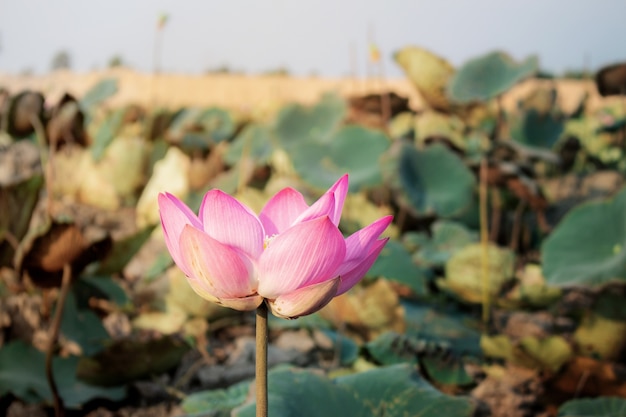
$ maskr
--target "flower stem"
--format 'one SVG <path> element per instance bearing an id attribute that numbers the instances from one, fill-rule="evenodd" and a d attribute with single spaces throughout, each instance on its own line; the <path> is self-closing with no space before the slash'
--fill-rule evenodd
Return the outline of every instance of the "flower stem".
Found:
<path id="1" fill-rule="evenodd" d="M 268 417 L 268 412 L 267 365 L 268 333 L 268 323 L 267 325 L 268 311 L 267 306 L 264 301 L 257 309 L 256 318 L 256 368 L 256 417 Z"/>
<path id="2" fill-rule="evenodd" d="M 72 277 L 71 265 L 66 263 L 63 268 L 62 283 L 56 306 L 56 311 L 50 329 L 49 343 L 46 354 L 45 369 L 46 377 L 52 394 L 55 413 L 55 417 L 61 417 L 65 415 L 65 411 L 63 401 L 59 394 L 58 389 L 53 374 L 52 364 L 54 353 L 58 338 L 65 302 L 71 285 Z"/>

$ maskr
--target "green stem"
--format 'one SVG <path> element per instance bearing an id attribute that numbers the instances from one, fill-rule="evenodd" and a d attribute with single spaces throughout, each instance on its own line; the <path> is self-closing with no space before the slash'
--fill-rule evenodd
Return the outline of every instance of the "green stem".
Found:
<path id="1" fill-rule="evenodd" d="M 268 311 L 267 306 L 264 301 L 257 309 L 256 320 L 256 408 L 256 417 L 268 417 L 268 391 L 267 367 L 268 331 L 268 323 L 267 325 Z"/>

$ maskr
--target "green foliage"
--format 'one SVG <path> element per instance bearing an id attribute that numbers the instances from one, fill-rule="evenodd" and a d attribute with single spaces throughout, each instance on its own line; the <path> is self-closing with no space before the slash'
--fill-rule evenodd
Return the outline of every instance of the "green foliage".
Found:
<path id="1" fill-rule="evenodd" d="M 0 217 L 0 266 L 7 266 L 12 263 L 15 249 L 7 240 L 8 235 L 19 241 L 24 237 L 28 230 L 32 215 L 35 209 L 44 180 L 42 175 L 37 174 L 15 184 L 0 186 L 0 212 L 3 214 Z"/>
<path id="2" fill-rule="evenodd" d="M 110 145 L 121 130 L 123 126 L 124 119 L 129 109 L 126 106 L 115 110 L 107 116 L 98 128 L 95 134 L 94 142 L 91 148 L 91 151 L 94 161 L 98 161 L 102 159 L 108 146 Z"/>
<path id="3" fill-rule="evenodd" d="M 325 94 L 318 103 L 311 107 L 307 107 L 299 104 L 291 104 L 282 108 L 278 114 L 274 123 L 273 129 L 280 144 L 288 153 L 297 148 L 303 143 L 315 143 L 322 144 L 330 142 L 332 134 L 339 126 L 345 115 L 347 110 L 345 101 L 336 95 L 330 94 Z"/>
<path id="4" fill-rule="evenodd" d="M 405 311 L 406 336 L 425 344 L 426 347 L 431 347 L 435 350 L 439 350 L 444 355 L 449 352 L 458 357 L 466 356 L 481 357 L 479 322 L 474 316 L 450 306 L 440 306 L 414 302 L 404 300 L 401 304 Z"/>
<path id="5" fill-rule="evenodd" d="M 359 358 L 359 347 L 356 342 L 336 331 L 328 329 L 322 331 L 326 336 L 330 338 L 339 354 L 339 364 L 342 366 L 350 366 Z"/>
<path id="6" fill-rule="evenodd" d="M 565 286 L 578 284 L 594 286 L 601 285 L 609 281 L 626 279 L 626 215 L 626 188 L 613 198 L 605 201 L 586 203 L 575 208 L 565 216 L 553 232 L 544 242 L 541 249 L 544 275 L 548 284 Z"/>
<path id="7" fill-rule="evenodd" d="M 189 349 L 188 345 L 174 337 L 164 336 L 159 339 L 146 341 L 138 340 L 119 340 L 107 345 L 105 350 L 92 357 L 81 357 L 77 367 L 77 375 L 81 380 L 93 385 L 110 387 L 119 385 L 152 375 L 166 372 L 180 362 L 184 353 Z"/>
<path id="8" fill-rule="evenodd" d="M 600 398 L 590 398 L 576 399 L 568 401 L 561 406 L 558 411 L 557 417 L 579 417 L 583 416 L 606 417 L 626 417 L 626 399 L 615 397 L 602 397 Z"/>
<path id="9" fill-rule="evenodd" d="M 89 113 L 93 111 L 96 107 L 115 94 L 118 90 L 118 82 L 116 78 L 108 78 L 100 81 L 87 92 L 80 101 L 80 105 L 83 110 Z"/>
<path id="10" fill-rule="evenodd" d="M 105 259 L 100 264 L 97 269 L 96 274 L 103 275 L 122 272 L 122 271 L 126 265 L 141 248 L 145 242 L 149 239 L 156 226 L 152 225 L 145 228 L 123 239 L 114 242 L 113 247 Z"/>
<path id="11" fill-rule="evenodd" d="M 60 332 L 67 338 L 77 343 L 81 348 L 83 354 L 88 356 L 93 355 L 101 351 L 105 348 L 105 343 L 110 340 L 109 336 L 100 319 L 94 312 L 87 308 L 79 308 L 77 300 L 74 292 L 70 291 L 66 300 L 63 312 Z"/>
<path id="12" fill-rule="evenodd" d="M 344 127 L 337 131 L 327 143 L 321 140 L 302 141 L 298 146 L 292 146 L 290 154 L 294 167 L 302 179 L 308 183 L 320 189 L 327 189 L 342 175 L 346 172 L 350 174 L 350 191 L 357 191 L 363 188 L 379 185 L 382 181 L 379 163 L 379 157 L 389 148 L 389 142 L 385 135 L 377 131 L 354 125 Z"/>
<path id="13" fill-rule="evenodd" d="M 450 98 L 455 102 L 464 103 L 475 101 L 485 101 L 495 97 L 507 91 L 517 83 L 535 73 L 538 67 L 538 61 L 536 57 L 532 56 L 520 63 L 516 63 L 512 58 L 505 53 L 496 51 L 470 60 L 463 65 L 450 80 L 447 91 Z"/>
<path id="14" fill-rule="evenodd" d="M 551 113 L 541 114 L 536 109 L 530 109 L 524 112 L 512 129 L 511 134 L 514 139 L 527 145 L 546 148 L 552 148 L 561 136 L 564 130 L 564 122 L 562 118 Z"/>
<path id="15" fill-rule="evenodd" d="M 368 271 L 367 276 L 372 277 L 383 277 L 407 286 L 417 295 L 423 296 L 428 294 L 428 281 L 431 275 L 430 271 L 416 265 L 412 260 L 411 255 L 403 245 L 399 241 L 390 240 L 387 244 L 370 270 Z"/>
<path id="16" fill-rule="evenodd" d="M 89 298 L 94 297 L 106 299 L 111 301 L 119 306 L 125 306 L 129 301 L 129 297 L 121 286 L 110 276 L 85 276 L 87 277 L 82 277 L 74 283 L 72 289 L 76 294 L 79 307 L 83 308 L 89 306 Z"/>
<path id="17" fill-rule="evenodd" d="M 268 126 L 260 124 L 254 123 L 247 126 L 236 136 L 228 150 L 224 156 L 224 161 L 231 166 L 235 165 L 244 158 L 252 160 L 256 166 L 268 165 L 275 148 L 272 134 Z"/>
<path id="18" fill-rule="evenodd" d="M 413 259 L 420 265 L 429 267 L 438 266 L 443 266 L 450 258 L 454 254 L 469 244 L 477 242 L 478 238 L 477 233 L 469 229 L 464 225 L 455 221 L 443 220 L 439 220 L 432 224 L 432 236 L 428 237 L 423 233 L 410 235 L 405 233 L 405 239 L 417 247 Z"/>
<path id="19" fill-rule="evenodd" d="M 473 415 L 475 407 L 468 399 L 448 396 L 438 391 L 420 377 L 412 366 L 404 364 L 382 368 L 338 378 L 332 381 L 311 372 L 288 369 L 283 369 L 270 372 L 269 381 L 269 408 L 271 412 L 284 417 L 298 416 L 303 417 L 326 415 L 330 416 L 349 415 L 355 417 L 392 417 L 418 414 L 423 417 L 431 417 L 445 415 L 451 417 L 469 416 Z M 254 417 L 254 403 L 233 411 L 235 417 Z"/>
<path id="20" fill-rule="evenodd" d="M 436 144 L 423 150 L 419 150 L 409 146 L 404 146 L 399 162 L 399 177 L 402 188 L 412 206 L 420 216 L 435 215 L 446 218 L 458 216 L 471 207 L 474 196 L 476 181 L 471 171 L 466 167 L 461 159 L 441 144 Z"/>
<path id="21" fill-rule="evenodd" d="M 0 352 L 0 395 L 4 395 L 10 392 L 26 402 L 31 403 L 52 402 L 52 396 L 45 375 L 45 354 L 18 340 L 4 345 Z M 66 407 L 77 408 L 88 401 L 95 398 L 103 398 L 115 401 L 119 401 L 125 397 L 125 390 L 119 387 L 107 388 L 95 387 L 84 383 L 76 379 L 77 357 L 68 358 L 53 358 L 53 369 L 54 377 Z"/>
<path id="22" fill-rule="evenodd" d="M 232 409 L 242 404 L 246 399 L 250 390 L 251 381 L 244 381 L 228 388 L 194 393 L 186 397 L 181 404 L 182 409 L 187 413 L 198 413 L 204 417 L 230 417 Z"/>

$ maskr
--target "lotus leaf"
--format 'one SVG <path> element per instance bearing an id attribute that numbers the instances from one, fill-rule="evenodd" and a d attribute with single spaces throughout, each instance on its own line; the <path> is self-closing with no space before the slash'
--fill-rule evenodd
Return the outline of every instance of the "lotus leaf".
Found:
<path id="1" fill-rule="evenodd" d="M 564 121 L 558 116 L 550 113 L 542 114 L 534 109 L 530 109 L 523 114 L 517 122 L 513 126 L 511 130 L 511 136 L 516 140 L 527 145 L 548 148 L 552 148 L 561 136 L 564 129 Z"/>
<path id="2" fill-rule="evenodd" d="M 410 253 L 404 248 L 402 244 L 391 239 L 387 244 L 370 270 L 368 271 L 367 276 L 374 277 L 383 277 L 407 286 L 417 295 L 424 295 L 428 294 L 428 281 L 431 275 L 430 271 L 417 265 L 412 261 Z"/>
<path id="3" fill-rule="evenodd" d="M 456 357 L 470 356 L 477 357 L 482 355 L 479 343 L 480 339 L 479 321 L 471 315 L 456 308 L 447 306 L 437 306 L 405 300 L 400 303 L 405 310 L 406 336 L 410 337 L 425 343 L 427 351 L 438 352 L 444 355 L 451 354 Z"/>
<path id="4" fill-rule="evenodd" d="M 507 91 L 517 83 L 535 73 L 538 67 L 538 60 L 534 55 L 517 64 L 510 56 L 503 52 L 496 51 L 470 60 L 459 69 L 450 80 L 447 91 L 448 95 L 453 102 L 466 103 L 476 101 L 485 101 L 498 96 Z"/>
<path id="5" fill-rule="evenodd" d="M 449 115 L 433 111 L 425 111 L 415 117 L 415 138 L 417 145 L 423 145 L 426 140 L 439 140 L 443 139 L 448 140 L 451 144 L 460 149 L 464 150 L 466 146 L 464 135 L 465 126 L 462 120 L 454 115 Z"/>
<path id="6" fill-rule="evenodd" d="M 573 285 L 601 285 L 612 280 L 626 280 L 626 189 L 622 189 L 613 199 L 584 203 L 571 210 L 561 221 L 553 232 L 544 242 L 541 249 L 544 275 L 548 284 L 564 286 Z"/>
<path id="7" fill-rule="evenodd" d="M 415 125 L 415 115 L 410 112 L 402 112 L 393 117 L 388 126 L 389 133 L 390 137 L 394 139 L 398 139 L 403 138 L 412 139 L 413 137 Z"/>
<path id="8" fill-rule="evenodd" d="M 390 142 L 383 133 L 357 125 L 343 127 L 331 137 L 330 142 L 326 143 L 322 140 L 313 140 L 299 141 L 297 146 L 287 149 L 296 170 L 303 180 L 319 189 L 324 189 L 330 186 L 342 175 L 346 172 L 350 174 L 350 190 L 354 192 L 364 188 L 380 185 L 382 181 L 379 160 L 381 156 L 389 147 Z"/>
<path id="9" fill-rule="evenodd" d="M 620 355 L 626 345 L 626 308 L 624 302 L 623 297 L 616 294 L 607 293 L 601 295 L 596 299 L 593 309 L 586 311 L 574 335 L 574 339 L 582 353 L 607 360 L 619 360 Z"/>
<path id="10" fill-rule="evenodd" d="M 44 182 L 43 176 L 38 174 L 14 184 L 0 185 L 0 212 L 4 214 L 0 218 L 0 266 L 7 266 L 11 264 L 16 249 L 5 239 L 6 235 L 10 234 L 14 239 L 21 240 L 27 232 L 29 225 L 39 197 L 39 192 Z"/>
<path id="11" fill-rule="evenodd" d="M 483 269 L 482 265 L 483 253 L 483 247 L 479 242 L 467 246 L 454 254 L 445 265 L 445 279 L 437 281 L 438 285 L 450 291 L 463 300 L 472 303 L 480 303 L 483 299 Z M 513 277 L 513 272 L 515 256 L 512 251 L 499 247 L 494 244 L 489 244 L 487 249 L 488 255 L 488 292 L 491 298 L 499 293 L 503 285 Z"/>
<path id="12" fill-rule="evenodd" d="M 435 144 L 423 150 L 418 150 L 409 146 L 404 147 L 401 154 L 399 164 L 399 175 L 402 188 L 413 207 L 420 215 L 431 215 L 435 214 L 442 217 L 452 217 L 460 215 L 470 208 L 474 199 L 474 191 L 476 184 L 476 180 L 473 174 L 460 158 L 441 144 Z"/>
<path id="13" fill-rule="evenodd" d="M 109 336 L 100 319 L 94 312 L 89 309 L 80 309 L 77 304 L 77 298 L 73 291 L 70 291 L 67 297 L 62 317 L 61 328 L 61 333 L 68 339 L 73 341 L 79 345 L 83 354 L 89 356 L 97 353 L 104 349 L 105 344 L 110 340 Z"/>
<path id="14" fill-rule="evenodd" d="M 276 119 L 273 129 L 280 144 L 286 151 L 297 150 L 302 143 L 312 143 L 321 144 L 330 142 L 333 134 L 336 130 L 346 114 L 347 108 L 345 101 L 336 95 L 330 94 L 325 94 L 317 104 L 311 107 L 307 107 L 299 104 L 290 104 L 281 109 Z"/>
<path id="15" fill-rule="evenodd" d="M 95 107 L 116 93 L 118 89 L 118 82 L 116 78 L 108 78 L 102 80 L 94 86 L 85 94 L 80 102 L 81 108 L 88 112 L 92 111 Z"/>
<path id="16" fill-rule="evenodd" d="M 576 417 L 583 416 L 606 417 L 626 417 L 626 399 L 615 397 L 602 397 L 600 398 L 590 398 L 576 399 L 565 402 L 559 409 L 558 412 L 557 417 Z"/>
<path id="17" fill-rule="evenodd" d="M 426 266 L 441 266 L 445 264 L 454 253 L 471 243 L 475 243 L 478 238 L 476 233 L 470 230 L 462 224 L 453 221 L 439 220 L 432 225 L 432 238 L 422 241 L 415 254 L 414 259 L 418 264 Z"/>
<path id="18" fill-rule="evenodd" d="M 256 166 L 266 165 L 270 162 L 272 154 L 274 150 L 272 134 L 269 128 L 263 125 L 254 123 L 247 126 L 235 138 L 224 156 L 225 162 L 231 166 L 235 165 L 243 158 L 249 158 L 253 160 Z"/>
<path id="19" fill-rule="evenodd" d="M 417 409 L 421 417 L 447 416 L 451 417 L 472 416 L 475 406 L 467 399 L 445 395 L 433 387 L 416 373 L 411 365 L 401 364 L 372 370 L 338 378 L 333 381 L 308 371 L 281 369 L 269 373 L 269 407 L 274 413 L 283 417 L 304 417 L 326 415 L 330 416 L 349 415 L 355 417 L 373 417 L 377 416 L 396 417 L 415 414 Z M 234 417 L 253 417 L 255 412 L 253 403 L 233 411 Z"/>
<path id="20" fill-rule="evenodd" d="M 250 381 L 243 381 L 227 388 L 193 393 L 189 395 L 182 401 L 181 406 L 184 411 L 188 413 L 201 413 L 202 416 L 219 417 L 230 417 L 232 409 L 244 403 L 250 390 Z"/>
<path id="21" fill-rule="evenodd" d="M 11 392 L 21 399 L 28 403 L 51 402 L 52 396 L 45 375 L 45 354 L 39 351 L 32 346 L 19 341 L 15 341 L 3 346 L 0 352 L 0 395 L 4 396 L 7 392 Z M 53 365 L 54 377 L 59 388 L 59 393 L 63 400 L 66 407 L 73 408 L 79 408 L 83 404 L 94 398 L 105 398 L 115 401 L 119 401 L 125 397 L 125 389 L 118 387 L 107 388 L 95 387 L 82 382 L 76 378 L 76 373 L 78 357 L 71 357 L 67 358 L 53 358 Z"/>
<path id="22" fill-rule="evenodd" d="M 395 61 L 401 66 L 407 76 L 416 88 L 429 107 L 443 112 L 450 110 L 450 104 L 445 92 L 446 88 L 450 79 L 454 74 L 454 69 L 452 65 L 444 59 L 431 52 L 419 47 L 409 46 L 395 53 L 394 56 Z"/>

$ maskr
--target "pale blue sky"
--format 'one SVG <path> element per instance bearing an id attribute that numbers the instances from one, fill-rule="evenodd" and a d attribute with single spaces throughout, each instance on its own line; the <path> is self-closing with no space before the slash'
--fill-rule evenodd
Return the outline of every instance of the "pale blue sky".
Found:
<path id="1" fill-rule="evenodd" d="M 402 74 L 391 58 L 393 51 L 410 44 L 426 47 L 457 65 L 472 57 L 497 49 L 505 50 L 518 60 L 532 54 L 538 54 L 542 68 L 558 72 L 571 68 L 582 68 L 586 56 L 593 71 L 603 64 L 626 60 L 626 23 L 626 1 L 620 0 L 323 0 L 0 0 L 0 72 L 15 72 L 30 68 L 38 73 L 49 71 L 52 55 L 64 48 L 70 52 L 74 69 L 82 71 L 104 67 L 113 54 L 120 54 L 130 66 L 143 71 L 151 71 L 157 17 L 161 11 L 169 13 L 170 19 L 163 33 L 162 67 L 167 71 L 196 73 L 225 64 L 235 69 L 258 72 L 283 66 L 295 74 L 307 75 L 313 72 L 326 76 L 342 76 L 350 73 L 350 46 L 354 44 L 359 58 L 358 72 L 363 75 L 365 71 L 368 26 L 373 26 L 375 40 L 382 52 L 387 75 L 398 76 Z"/>

